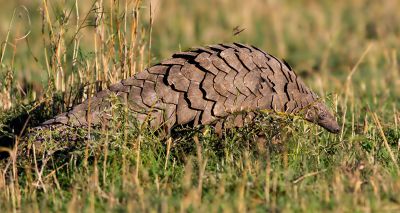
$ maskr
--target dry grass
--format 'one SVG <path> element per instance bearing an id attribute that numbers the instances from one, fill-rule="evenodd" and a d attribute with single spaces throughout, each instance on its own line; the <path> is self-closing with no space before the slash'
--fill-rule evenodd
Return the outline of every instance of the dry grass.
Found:
<path id="1" fill-rule="evenodd" d="M 344 129 L 339 136 L 331 135 L 316 127 L 296 119 L 293 124 L 283 126 L 280 136 L 269 138 L 266 144 L 254 144 L 254 126 L 228 132 L 223 140 L 217 138 L 210 128 L 182 131 L 173 139 L 162 140 L 149 130 L 139 128 L 130 122 L 129 116 L 120 111 L 122 118 L 116 116 L 115 127 L 110 130 L 92 130 L 98 137 L 76 146 L 73 154 L 63 158 L 48 151 L 31 153 L 28 157 L 15 155 L 17 150 L 6 148 L 0 150 L 11 153 L 11 161 L 0 160 L 0 209 L 7 211 L 114 211 L 265 211 L 400 211 L 399 155 L 400 151 L 400 70 L 399 66 L 400 32 L 400 3 L 395 0 L 388 0 L 384 2 L 360 0 L 325 2 L 311 0 L 295 1 L 221 0 L 187 1 L 182 0 L 150 1 L 25 1 L 19 0 L 2 6 L 0 17 L 1 62 L 0 73 L 0 126 L 6 134 L 22 135 L 20 131 L 64 110 L 109 84 L 131 75 L 181 49 L 203 44 L 238 41 L 253 44 L 281 58 L 285 58 L 315 91 L 325 98 L 338 115 Z M 51 141 L 46 146 L 58 147 L 58 143 Z M 235 36 L 234 28 L 245 30 Z"/>

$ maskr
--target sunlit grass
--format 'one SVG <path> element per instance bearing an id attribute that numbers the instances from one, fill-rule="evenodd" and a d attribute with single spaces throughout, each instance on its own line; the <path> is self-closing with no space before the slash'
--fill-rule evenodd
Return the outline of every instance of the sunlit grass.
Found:
<path id="1" fill-rule="evenodd" d="M 324 2 L 309 0 L 298 1 L 216 0 L 194 1 L 177 0 L 157 1 L 117 1 L 22 1 L 2 5 L 0 29 L 1 50 L 0 85 L 0 142 L 19 143 L 20 146 L 0 148 L 11 157 L 0 160 L 0 210 L 5 211 L 124 211 L 266 211 L 304 211 L 308 212 L 331 211 L 400 211 L 400 200 L 399 156 L 400 152 L 400 74 L 399 70 L 400 28 L 399 2 L 394 0 L 365 2 L 357 0 Z M 321 95 L 338 117 L 344 129 L 339 135 L 333 135 L 300 119 L 268 115 L 262 122 L 227 131 L 220 139 L 210 127 L 193 129 L 179 128 L 169 137 L 160 136 L 155 130 L 136 124 L 132 114 L 119 103 L 113 105 L 114 118 L 109 128 L 91 129 L 91 138 L 86 137 L 88 129 L 77 130 L 85 136 L 74 142 L 56 140 L 61 132 L 54 131 L 40 132 L 48 136 L 44 142 L 36 144 L 33 136 L 26 142 L 22 136 L 32 127 L 78 103 L 100 89 L 131 75 L 177 51 L 205 44 L 236 41 L 253 44 L 280 58 L 285 58 L 314 91 Z M 257 136 L 260 131 L 268 134 L 264 139 Z M 235 27 L 245 30 L 234 36 Z"/>

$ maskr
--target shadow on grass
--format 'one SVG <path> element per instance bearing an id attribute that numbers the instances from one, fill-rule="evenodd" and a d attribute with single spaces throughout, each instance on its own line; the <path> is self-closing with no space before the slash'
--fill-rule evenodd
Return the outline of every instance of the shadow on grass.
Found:
<path id="1" fill-rule="evenodd" d="M 53 97 L 51 103 L 42 102 L 42 103 L 33 102 L 29 104 L 19 105 L 6 111 L 0 113 L 0 147 L 12 148 L 15 143 L 17 137 L 22 137 L 26 132 L 30 128 L 37 126 L 43 122 L 58 114 L 64 110 L 64 102 L 60 95 L 58 95 Z M 0 152 L 0 159 L 8 156 L 8 152 Z"/>

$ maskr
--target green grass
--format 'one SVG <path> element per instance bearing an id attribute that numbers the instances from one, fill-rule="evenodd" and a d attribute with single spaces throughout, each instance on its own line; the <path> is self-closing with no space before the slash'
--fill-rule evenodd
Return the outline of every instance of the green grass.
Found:
<path id="1" fill-rule="evenodd" d="M 62 211 L 77 212 L 128 211 L 197 212 L 288 211 L 319 212 L 324 211 L 355 212 L 394 212 L 400 210 L 400 178 L 399 174 L 400 146 L 400 52 L 400 4 L 397 0 L 377 1 L 340 0 L 323 2 L 310 0 L 260 1 L 218 0 L 188 1 L 182 0 L 154 1 L 150 8 L 149 1 L 104 1 L 102 9 L 92 1 L 25 1 L 21 0 L 2 5 L 0 16 L 1 63 L 0 74 L 0 142 L 7 143 L 20 142 L 19 149 L 0 148 L 12 154 L 10 159 L 0 158 L 0 210 L 5 211 Z M 115 103 L 112 110 L 115 116 L 110 129 L 80 129 L 77 135 L 91 131 L 91 138 L 84 138 L 75 142 L 56 139 L 63 132 L 49 131 L 40 133 L 52 137 L 41 143 L 34 143 L 33 136 L 26 141 L 21 139 L 28 129 L 78 103 L 88 96 L 112 83 L 131 75 L 177 51 L 200 45 L 221 42 L 241 42 L 253 44 L 280 58 L 285 58 L 313 90 L 320 94 L 337 114 L 343 131 L 337 136 L 299 119 L 264 114 L 262 121 L 238 129 L 228 130 L 221 139 L 208 127 L 192 129 L 182 128 L 175 130 L 173 137 L 161 137 L 153 130 L 135 123 L 131 113 L 127 113 L 122 105 Z M 266 141 L 256 140 L 259 131 L 267 133 Z M 236 26 L 246 29 L 238 35 L 232 35 Z"/>

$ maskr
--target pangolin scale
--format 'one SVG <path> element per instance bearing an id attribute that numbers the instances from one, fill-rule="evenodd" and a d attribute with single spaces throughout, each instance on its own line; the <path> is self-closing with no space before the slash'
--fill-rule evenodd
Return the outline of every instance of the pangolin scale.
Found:
<path id="1" fill-rule="evenodd" d="M 114 84 L 65 113 L 59 115 L 43 123 L 40 128 L 63 125 L 76 127 L 101 124 L 103 120 L 108 118 L 103 111 L 111 106 L 109 98 L 112 93 L 127 102 L 130 109 L 136 113 L 137 121 L 142 122 L 150 117 L 150 123 L 153 128 L 163 126 L 168 133 L 174 126 L 184 124 L 202 125 L 211 124 L 223 119 L 235 112 L 261 110 L 269 110 L 294 114 L 300 114 L 305 119 L 321 126 L 333 133 L 337 133 L 340 129 L 333 115 L 314 92 L 309 89 L 286 62 L 280 60 L 256 47 L 238 43 L 213 45 L 192 49 L 188 51 L 175 53 L 172 57 L 146 69 L 138 74 Z"/>

